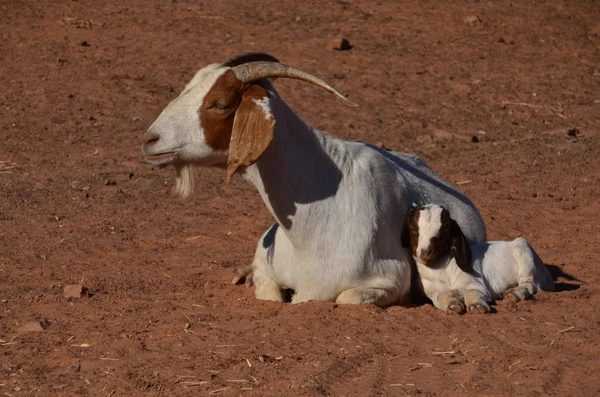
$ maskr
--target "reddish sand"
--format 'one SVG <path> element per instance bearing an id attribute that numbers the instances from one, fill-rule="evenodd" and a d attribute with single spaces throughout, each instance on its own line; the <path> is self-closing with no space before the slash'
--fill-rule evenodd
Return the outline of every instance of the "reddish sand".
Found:
<path id="1" fill-rule="evenodd" d="M 215 394 L 222 396 L 394 396 L 399 395 L 590 396 L 600 393 L 599 299 L 600 225 L 600 3 L 593 1 L 470 2 L 358 1 L 128 1 L 27 2 L 6 0 L 0 4 L 0 394 L 10 396 L 193 396 Z M 491 315 L 448 316 L 428 305 L 411 307 L 337 306 L 332 303 L 280 304 L 254 300 L 252 289 L 229 285 L 235 267 L 250 263 L 258 237 L 273 221 L 253 187 L 238 177 L 226 188 L 222 169 L 197 169 L 197 191 L 185 202 L 168 195 L 174 179 L 173 169 L 151 169 L 139 154 L 142 134 L 169 101 L 177 95 L 198 68 L 243 51 L 268 51 L 283 61 L 324 77 L 361 105 L 350 109 L 320 89 L 294 81 L 276 81 L 281 95 L 309 124 L 339 138 L 372 142 L 422 156 L 440 175 L 463 189 L 482 211 L 491 240 L 526 236 L 557 276 L 557 291 L 514 305 L 500 302 Z M 63 298 L 63 286 L 81 283 L 90 293 L 80 299 Z M 353 46 L 347 51 L 332 50 L 328 42 L 340 34 Z M 19 332 L 21 325 L 43 318 L 42 331 Z"/>

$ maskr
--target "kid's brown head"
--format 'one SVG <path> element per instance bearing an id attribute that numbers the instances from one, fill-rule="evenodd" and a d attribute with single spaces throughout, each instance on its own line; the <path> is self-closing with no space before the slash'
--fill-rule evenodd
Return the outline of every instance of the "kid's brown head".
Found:
<path id="1" fill-rule="evenodd" d="M 434 267 L 439 261 L 449 254 L 456 259 L 457 265 L 464 271 L 469 273 L 473 271 L 471 264 L 471 251 L 464 235 L 456 221 L 452 219 L 448 210 L 436 204 L 431 204 L 409 209 L 402 238 L 402 245 L 406 248 L 410 247 L 412 254 L 416 261 L 430 267 Z"/>

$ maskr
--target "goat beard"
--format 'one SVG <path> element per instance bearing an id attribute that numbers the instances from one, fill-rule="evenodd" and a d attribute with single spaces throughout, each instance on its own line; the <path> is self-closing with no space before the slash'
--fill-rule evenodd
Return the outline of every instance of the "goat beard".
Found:
<path id="1" fill-rule="evenodd" d="M 194 189 L 194 172 L 192 164 L 176 164 L 175 167 L 177 175 L 176 178 L 176 183 L 173 189 L 173 193 L 178 196 L 184 199 L 190 196 Z"/>

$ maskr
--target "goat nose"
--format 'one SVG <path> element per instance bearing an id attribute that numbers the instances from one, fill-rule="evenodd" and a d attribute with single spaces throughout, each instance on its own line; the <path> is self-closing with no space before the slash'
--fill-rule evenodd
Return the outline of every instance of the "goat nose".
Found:
<path id="1" fill-rule="evenodd" d="M 428 248 L 423 248 L 425 249 L 421 249 L 420 258 L 424 260 L 426 260 L 430 259 L 434 251 Z"/>
<path id="2" fill-rule="evenodd" d="M 159 135 L 153 132 L 152 132 L 149 131 L 144 134 L 144 146 L 149 147 L 147 146 L 151 146 L 157 143 L 160 138 Z"/>

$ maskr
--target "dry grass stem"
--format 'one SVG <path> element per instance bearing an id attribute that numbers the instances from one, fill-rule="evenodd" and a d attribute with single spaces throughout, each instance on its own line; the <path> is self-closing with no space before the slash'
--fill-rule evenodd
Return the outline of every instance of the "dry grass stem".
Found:
<path id="1" fill-rule="evenodd" d="M 209 383 L 208 381 L 184 381 L 179 383 L 182 384 L 186 386 L 187 387 L 191 387 L 200 386 Z"/>
<path id="2" fill-rule="evenodd" d="M 398 355 L 400 356 L 395 356 L 388 359 L 388 361 L 392 361 L 397 359 L 400 358 L 404 358 L 409 356 L 407 355 Z"/>
<path id="3" fill-rule="evenodd" d="M 13 172 L 11 171 L 15 168 L 16 164 L 9 161 L 0 161 L 0 174 L 9 174 Z"/>
<path id="4" fill-rule="evenodd" d="M 224 387 L 226 388 L 217 389 L 210 392 L 209 393 L 210 395 L 218 393 L 226 390 L 231 389 L 231 387 Z"/>
<path id="5" fill-rule="evenodd" d="M 576 327 L 574 326 L 570 326 L 572 327 L 569 327 L 565 329 L 559 331 L 558 334 L 559 334 L 571 331 L 572 330 Z"/>

